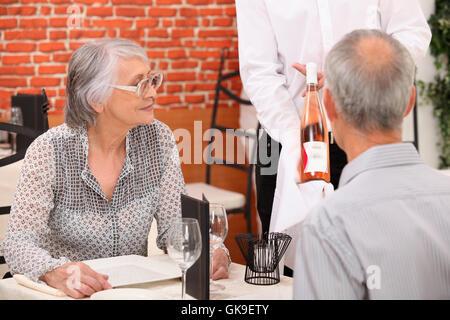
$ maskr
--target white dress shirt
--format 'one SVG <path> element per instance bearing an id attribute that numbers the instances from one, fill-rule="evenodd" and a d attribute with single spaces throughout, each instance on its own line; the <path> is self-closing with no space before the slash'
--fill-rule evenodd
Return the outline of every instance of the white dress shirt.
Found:
<path id="1" fill-rule="evenodd" d="M 304 101 L 300 94 L 306 89 L 305 77 L 291 66 L 297 61 L 301 63 L 316 62 L 319 71 L 323 71 L 326 54 L 344 35 L 354 30 L 363 28 L 380 29 L 392 35 L 408 48 L 416 62 L 426 53 L 431 37 L 431 32 L 417 0 L 308 0 L 236 0 L 240 68 L 241 76 L 245 90 L 257 111 L 259 121 L 272 138 L 282 143 L 283 147 L 288 143 L 299 147 L 299 139 L 300 117 Z"/>

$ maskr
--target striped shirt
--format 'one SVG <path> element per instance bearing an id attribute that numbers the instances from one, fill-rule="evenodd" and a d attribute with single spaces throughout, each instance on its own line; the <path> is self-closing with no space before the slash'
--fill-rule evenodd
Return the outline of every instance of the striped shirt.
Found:
<path id="1" fill-rule="evenodd" d="M 345 166 L 341 177 L 339 189 L 311 211 L 301 228 L 298 242 L 294 278 L 294 299 L 450 299 L 450 178 L 423 163 L 414 147 L 409 142 L 372 147 Z"/>

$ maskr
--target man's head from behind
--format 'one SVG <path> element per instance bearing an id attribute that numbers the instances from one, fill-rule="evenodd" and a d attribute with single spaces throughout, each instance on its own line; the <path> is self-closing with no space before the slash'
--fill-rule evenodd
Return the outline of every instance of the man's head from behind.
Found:
<path id="1" fill-rule="evenodd" d="M 348 132 L 352 131 L 361 137 L 375 135 L 397 136 L 400 140 L 403 117 L 410 112 L 414 104 L 415 94 L 415 89 L 413 85 L 415 66 L 413 59 L 407 50 L 400 42 L 388 35 L 378 30 L 357 30 L 350 33 L 334 46 L 327 56 L 325 68 L 325 85 L 324 102 L 338 143 L 347 153 L 345 140 Z"/>

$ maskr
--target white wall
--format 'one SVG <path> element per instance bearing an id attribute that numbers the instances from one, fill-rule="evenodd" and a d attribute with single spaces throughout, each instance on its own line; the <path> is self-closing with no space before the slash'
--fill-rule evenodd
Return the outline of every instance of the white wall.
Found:
<path id="1" fill-rule="evenodd" d="M 440 151 L 436 144 L 441 138 L 438 129 L 438 121 L 433 115 L 433 107 L 424 103 L 419 94 L 418 99 L 418 123 L 419 151 L 424 162 L 433 167 L 437 168 L 439 164 L 439 157 Z M 422 80 L 426 82 L 432 81 L 436 71 L 434 65 L 434 58 L 428 53 L 422 60 L 418 62 L 417 71 L 417 80 Z M 422 9 L 427 20 L 434 11 L 434 0 L 419 0 Z M 412 140 L 413 136 L 413 129 L 412 118 L 408 117 L 405 122 L 403 134 L 404 140 Z"/>

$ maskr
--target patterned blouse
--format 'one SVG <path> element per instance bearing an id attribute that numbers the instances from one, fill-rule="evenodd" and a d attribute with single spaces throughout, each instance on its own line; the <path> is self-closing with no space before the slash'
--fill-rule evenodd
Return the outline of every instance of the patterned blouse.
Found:
<path id="1" fill-rule="evenodd" d="M 149 125 L 141 125 L 129 131 L 126 137 L 126 157 L 111 200 L 108 200 L 88 166 L 88 142 L 86 126 L 73 129 L 64 124 L 51 129 L 36 139 L 27 150 L 11 210 L 7 234 L 2 245 L 3 254 L 12 274 L 24 274 L 35 281 L 47 272 L 71 261 L 80 261 L 99 258 L 134 254 L 146 256 L 148 235 L 154 217 L 158 227 L 157 245 L 161 250 L 166 248 L 167 232 L 172 220 L 180 218 L 180 194 L 185 192 L 184 180 L 180 167 L 179 156 L 173 134 L 167 125 L 155 120 Z"/>

